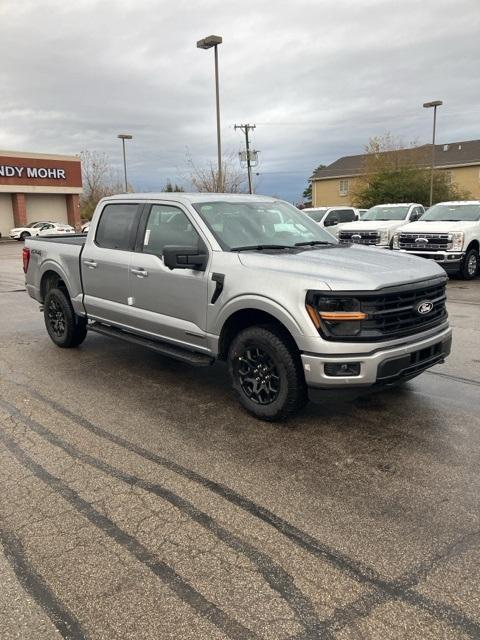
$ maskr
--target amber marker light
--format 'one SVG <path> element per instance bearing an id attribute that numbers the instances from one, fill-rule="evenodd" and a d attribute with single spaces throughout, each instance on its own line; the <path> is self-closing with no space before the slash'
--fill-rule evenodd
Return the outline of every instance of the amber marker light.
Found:
<path id="1" fill-rule="evenodd" d="M 342 321 L 363 320 L 367 318 L 367 314 L 360 312 L 324 312 L 320 311 L 319 315 L 321 319 L 332 321 Z"/>
<path id="2" fill-rule="evenodd" d="M 309 316 L 312 321 L 317 329 L 321 328 L 320 327 L 320 320 L 317 312 L 310 304 L 306 304 L 306 309 Z"/>

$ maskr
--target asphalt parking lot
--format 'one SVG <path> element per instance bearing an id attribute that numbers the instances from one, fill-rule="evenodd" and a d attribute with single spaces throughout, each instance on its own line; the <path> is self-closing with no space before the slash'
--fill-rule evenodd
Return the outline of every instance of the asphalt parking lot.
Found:
<path id="1" fill-rule="evenodd" d="M 19 244 L 0 244 L 0 634 L 1 640 L 108 639 L 349 639 L 409 640 L 480 638 L 480 283 L 450 280 L 448 309 L 454 330 L 454 350 L 448 361 L 397 390 L 385 391 L 344 404 L 312 405 L 287 425 L 260 423 L 242 411 L 231 393 L 224 366 L 198 370 L 98 335 L 90 335 L 78 350 L 59 350 L 48 339 L 38 307 L 24 292 Z"/>

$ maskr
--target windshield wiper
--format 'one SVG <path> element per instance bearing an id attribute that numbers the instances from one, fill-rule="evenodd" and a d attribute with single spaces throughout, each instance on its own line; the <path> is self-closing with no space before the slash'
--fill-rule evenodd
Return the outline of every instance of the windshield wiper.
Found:
<path id="1" fill-rule="evenodd" d="M 291 249 L 292 247 L 291 245 L 271 244 L 259 244 L 257 245 L 243 246 L 230 248 L 230 251 L 241 251 L 252 250 L 285 249 Z"/>
<path id="2" fill-rule="evenodd" d="M 307 241 L 296 243 L 293 245 L 296 247 L 306 246 L 325 245 L 333 245 L 337 243 L 327 241 L 323 241 L 315 240 L 313 241 Z"/>

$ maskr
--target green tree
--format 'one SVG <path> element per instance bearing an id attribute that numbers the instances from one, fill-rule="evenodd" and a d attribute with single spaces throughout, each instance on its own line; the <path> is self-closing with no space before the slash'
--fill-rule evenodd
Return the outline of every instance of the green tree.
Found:
<path id="1" fill-rule="evenodd" d="M 305 189 L 302 194 L 302 196 L 305 200 L 310 201 L 312 200 L 312 184 L 310 181 L 308 185 Z M 326 167 L 326 165 L 322 164 L 321 164 L 314 170 L 313 174 L 317 171 Z"/>
<path id="2" fill-rule="evenodd" d="M 359 208 L 368 208 L 380 203 L 405 202 L 416 202 L 428 206 L 430 194 L 430 170 L 416 167 L 401 167 L 397 169 L 383 170 L 369 176 L 368 182 L 363 182 L 356 190 L 352 202 Z M 443 171 L 435 171 L 434 176 L 434 185 L 433 189 L 434 203 L 443 201 L 467 199 L 470 195 L 461 189 L 455 183 L 450 183 L 448 174 Z"/>
<path id="3" fill-rule="evenodd" d="M 169 178 L 167 182 L 162 190 L 164 192 L 184 192 L 184 190 L 183 186 L 177 184 L 173 184 Z"/>

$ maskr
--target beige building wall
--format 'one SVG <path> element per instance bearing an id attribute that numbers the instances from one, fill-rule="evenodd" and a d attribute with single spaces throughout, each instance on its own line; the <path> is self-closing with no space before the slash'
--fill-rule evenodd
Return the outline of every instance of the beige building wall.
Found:
<path id="1" fill-rule="evenodd" d="M 312 207 L 331 206 L 348 206 L 352 205 L 351 196 L 352 189 L 356 180 L 355 178 L 343 178 L 342 180 L 348 180 L 348 191 L 346 195 L 342 195 L 340 192 L 340 178 L 333 178 L 329 179 L 325 179 L 312 182 Z"/>
<path id="2" fill-rule="evenodd" d="M 8 237 L 9 232 L 14 226 L 14 225 L 11 194 L 0 193 L 0 229 L 1 237 Z"/>
<path id="3" fill-rule="evenodd" d="M 447 169 L 450 171 L 452 182 L 457 184 L 461 188 L 467 190 L 473 200 L 480 200 L 480 165 L 475 166 L 462 167 Z"/>
<path id="4" fill-rule="evenodd" d="M 46 221 L 67 223 L 67 212 L 65 195 L 41 194 L 36 195 L 32 194 L 27 194 L 26 199 L 27 219 L 28 223 L 36 221 Z"/>

